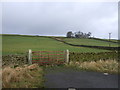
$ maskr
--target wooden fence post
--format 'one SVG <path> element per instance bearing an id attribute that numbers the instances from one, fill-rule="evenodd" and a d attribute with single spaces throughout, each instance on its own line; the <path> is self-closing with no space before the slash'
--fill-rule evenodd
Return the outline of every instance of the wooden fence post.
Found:
<path id="1" fill-rule="evenodd" d="M 32 51 L 33 50 L 29 49 L 28 56 L 28 63 L 31 64 L 32 64 Z"/>
<path id="2" fill-rule="evenodd" d="M 69 50 L 67 48 L 66 53 L 66 63 L 69 63 Z"/>

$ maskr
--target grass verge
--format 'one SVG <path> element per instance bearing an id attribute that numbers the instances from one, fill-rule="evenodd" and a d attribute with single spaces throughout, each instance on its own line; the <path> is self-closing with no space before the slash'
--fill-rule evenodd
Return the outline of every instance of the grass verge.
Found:
<path id="1" fill-rule="evenodd" d="M 3 68 L 2 73 L 2 87 L 5 88 L 43 88 L 44 86 L 43 81 L 44 83 L 43 76 L 43 69 L 41 68 L 36 64 L 31 64 L 33 65 L 26 65 L 19 67 L 14 68 L 10 67 L 7 67 Z"/>
<path id="2" fill-rule="evenodd" d="M 92 61 L 78 62 L 71 61 L 69 64 L 66 64 L 67 67 L 75 67 L 79 69 L 90 71 L 105 72 L 103 73 L 117 74 L 118 72 L 118 61 L 116 60 L 101 60 L 97 61 Z"/>

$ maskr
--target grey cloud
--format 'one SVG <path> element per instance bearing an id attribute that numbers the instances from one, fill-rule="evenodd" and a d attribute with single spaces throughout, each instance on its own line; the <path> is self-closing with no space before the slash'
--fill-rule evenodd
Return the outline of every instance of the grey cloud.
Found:
<path id="1" fill-rule="evenodd" d="M 51 2 L 49 3 L 3 3 L 2 7 L 3 11 L 3 33 L 12 33 L 27 34 L 31 34 L 50 35 L 66 35 L 66 32 L 70 30 L 74 32 L 80 30 L 84 32 L 92 32 L 92 35 L 98 37 L 104 38 L 108 38 L 108 33 L 111 32 L 112 32 L 112 36 L 113 38 L 117 38 L 118 36 L 117 31 L 118 33 L 118 26 L 117 24 L 118 20 L 117 15 L 118 13 L 117 8 L 117 3 L 106 2 L 92 3 L 67 3 L 63 2 L 59 3 Z"/>

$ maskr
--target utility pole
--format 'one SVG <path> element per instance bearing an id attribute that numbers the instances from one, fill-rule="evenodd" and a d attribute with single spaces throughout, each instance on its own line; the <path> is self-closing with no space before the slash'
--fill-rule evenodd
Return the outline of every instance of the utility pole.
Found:
<path id="1" fill-rule="evenodd" d="M 111 33 L 109 33 L 109 48 L 111 46 L 110 41 L 111 37 Z"/>

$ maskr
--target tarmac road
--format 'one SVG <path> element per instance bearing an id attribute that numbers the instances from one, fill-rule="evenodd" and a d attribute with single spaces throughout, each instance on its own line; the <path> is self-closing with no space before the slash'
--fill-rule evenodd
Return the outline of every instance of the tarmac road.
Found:
<path id="1" fill-rule="evenodd" d="M 65 70 L 67 71 L 51 72 L 47 73 L 45 76 L 46 81 L 45 83 L 45 87 L 48 88 L 67 88 L 71 87 L 78 88 L 118 88 L 118 75 L 111 75 L 113 74 L 104 75 L 103 73 L 95 72 L 82 71 L 68 70 L 69 71 Z"/>

